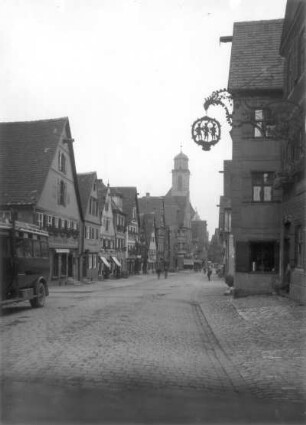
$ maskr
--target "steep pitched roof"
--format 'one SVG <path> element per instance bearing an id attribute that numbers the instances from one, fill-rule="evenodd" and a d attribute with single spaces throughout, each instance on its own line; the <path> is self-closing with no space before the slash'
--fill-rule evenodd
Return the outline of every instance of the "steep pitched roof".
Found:
<path id="1" fill-rule="evenodd" d="M 18 122 L 6 122 L 0 123 L 0 168 L 1 172 L 0 195 L 0 204 L 13 205 L 35 204 L 39 197 L 42 190 L 57 147 L 65 129 L 65 127 L 70 138 L 70 131 L 68 118 L 64 118 L 34 121 Z"/>
<path id="2" fill-rule="evenodd" d="M 279 49 L 283 25 L 283 19 L 256 21 L 242 22 L 236 22 L 234 26 L 228 87 L 229 91 L 241 90 L 276 89 L 281 89 L 283 85 L 283 66 L 284 62 L 279 53 Z"/>
<path id="3" fill-rule="evenodd" d="M 98 203 L 101 214 L 102 213 L 104 208 L 106 196 L 108 188 L 103 182 L 101 179 L 98 179 L 97 182 L 97 183 Z"/>
<path id="4" fill-rule="evenodd" d="M 83 213 L 84 217 L 85 216 L 87 209 L 91 191 L 94 183 L 97 177 L 96 172 L 91 172 L 87 173 L 83 173 L 77 174 L 78 185 L 79 189 L 81 202 Z"/>
<path id="5" fill-rule="evenodd" d="M 140 215 L 140 219 L 141 229 L 143 236 L 144 236 L 147 247 L 149 247 L 151 236 L 155 228 L 155 215 L 152 211 L 152 213 L 141 213 Z"/>
<path id="6" fill-rule="evenodd" d="M 137 196 L 137 188 L 135 187 L 111 187 L 111 191 L 117 192 L 122 195 L 123 201 L 123 211 L 126 215 L 128 221 L 131 221 L 133 217 L 133 208 L 135 205 L 138 213 L 139 211 Z"/>

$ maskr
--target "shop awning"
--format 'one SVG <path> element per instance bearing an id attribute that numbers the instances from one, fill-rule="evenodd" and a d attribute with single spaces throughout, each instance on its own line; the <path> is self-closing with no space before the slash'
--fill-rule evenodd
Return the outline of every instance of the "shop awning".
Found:
<path id="1" fill-rule="evenodd" d="M 121 267 L 121 263 L 119 261 L 116 257 L 111 257 L 116 265 L 119 267 Z"/>
<path id="2" fill-rule="evenodd" d="M 107 261 L 105 257 L 101 256 L 100 257 L 100 258 L 105 265 L 109 268 L 111 268 L 111 266 L 109 262 Z"/>

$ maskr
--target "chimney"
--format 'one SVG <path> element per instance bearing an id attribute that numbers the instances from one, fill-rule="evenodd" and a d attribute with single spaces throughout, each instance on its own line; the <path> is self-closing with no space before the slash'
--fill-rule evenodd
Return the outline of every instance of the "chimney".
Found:
<path id="1" fill-rule="evenodd" d="M 146 197 L 150 197 L 150 193 L 148 191 L 146 194 Z"/>

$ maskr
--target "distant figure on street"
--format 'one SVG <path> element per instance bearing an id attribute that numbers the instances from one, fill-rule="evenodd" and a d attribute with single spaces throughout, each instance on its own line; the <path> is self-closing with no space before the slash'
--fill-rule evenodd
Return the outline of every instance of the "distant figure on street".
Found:
<path id="1" fill-rule="evenodd" d="M 164 274 L 165 280 L 167 278 L 168 274 L 168 266 L 166 263 L 164 266 Z"/>
<path id="2" fill-rule="evenodd" d="M 156 268 L 156 271 L 158 279 L 160 279 L 161 270 L 161 266 L 159 261 Z"/>
<path id="3" fill-rule="evenodd" d="M 211 278 L 212 270 L 210 266 L 208 266 L 207 273 L 208 279 L 210 282 Z"/>

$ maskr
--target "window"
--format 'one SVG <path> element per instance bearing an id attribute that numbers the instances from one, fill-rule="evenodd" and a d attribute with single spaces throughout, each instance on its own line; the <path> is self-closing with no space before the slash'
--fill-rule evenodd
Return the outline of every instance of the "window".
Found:
<path id="1" fill-rule="evenodd" d="M 274 172 L 253 172 L 252 175 L 252 200 L 255 202 L 272 202 L 272 188 Z"/>
<path id="2" fill-rule="evenodd" d="M 62 179 L 59 183 L 58 201 L 58 204 L 64 206 L 66 205 L 66 185 L 64 181 Z"/>
<path id="3" fill-rule="evenodd" d="M 182 191 L 183 187 L 182 181 L 182 177 L 180 174 L 178 177 L 178 191 Z"/>
<path id="4" fill-rule="evenodd" d="M 43 213 L 37 213 L 37 223 L 40 228 L 43 228 L 44 221 L 43 217 Z"/>
<path id="5" fill-rule="evenodd" d="M 254 137 L 257 138 L 267 138 L 272 137 L 273 133 L 274 126 L 272 122 L 272 114 L 270 109 L 266 108 L 267 109 L 255 109 L 254 114 Z"/>
<path id="6" fill-rule="evenodd" d="M 58 157 L 58 167 L 59 171 L 64 172 L 62 173 L 66 173 L 66 159 L 65 155 L 61 152 L 59 152 Z"/>
<path id="7" fill-rule="evenodd" d="M 88 257 L 88 268 L 91 269 L 92 269 L 92 264 L 93 266 L 92 259 L 92 255 L 89 254 Z"/>
<path id="8" fill-rule="evenodd" d="M 231 210 L 229 209 L 224 209 L 224 231 L 227 232 L 231 232 Z"/>
<path id="9" fill-rule="evenodd" d="M 105 230 L 108 231 L 109 229 L 109 221 L 107 218 L 105 221 Z"/>
<path id="10" fill-rule="evenodd" d="M 59 227 L 59 218 L 58 217 L 54 217 L 54 227 L 57 228 Z"/>
<path id="11" fill-rule="evenodd" d="M 93 255 L 93 268 L 95 269 L 97 266 L 97 257 L 94 253 Z"/>
<path id="12" fill-rule="evenodd" d="M 41 240 L 41 256 L 45 258 L 48 258 L 49 256 L 48 244 L 46 240 Z"/>
<path id="13" fill-rule="evenodd" d="M 33 256 L 36 257 L 41 257 L 40 246 L 40 241 L 38 240 L 33 240 Z"/>
<path id="14" fill-rule="evenodd" d="M 298 225 L 300 226 L 296 226 L 295 235 L 295 254 L 296 266 L 299 267 L 303 267 L 303 235 L 302 226 Z"/>
<path id="15" fill-rule="evenodd" d="M 53 221 L 53 217 L 49 215 L 47 217 L 47 224 L 48 226 L 52 226 Z"/>
<path id="16" fill-rule="evenodd" d="M 90 227 L 88 226 L 86 226 L 86 239 L 90 239 Z"/>
<path id="17" fill-rule="evenodd" d="M 92 197 L 90 197 L 89 213 L 95 216 L 98 216 L 98 206 L 97 199 L 96 199 Z"/>
<path id="18" fill-rule="evenodd" d="M 105 211 L 107 212 L 109 209 L 109 204 L 107 201 L 105 204 Z"/>
<path id="19" fill-rule="evenodd" d="M 257 272 L 267 273 L 272 272 L 277 272 L 279 265 L 279 246 L 276 241 L 249 241 L 237 241 L 235 248 L 235 266 L 236 272 L 244 273 Z"/>
<path id="20" fill-rule="evenodd" d="M 64 229 L 65 229 L 66 225 L 66 220 L 62 219 L 61 222 L 61 228 Z"/>
<path id="21" fill-rule="evenodd" d="M 136 207 L 133 207 L 132 214 L 133 219 L 136 219 Z"/>
<path id="22" fill-rule="evenodd" d="M 276 255 L 276 244 L 273 242 L 250 242 L 250 252 L 251 272 L 277 272 Z"/>

